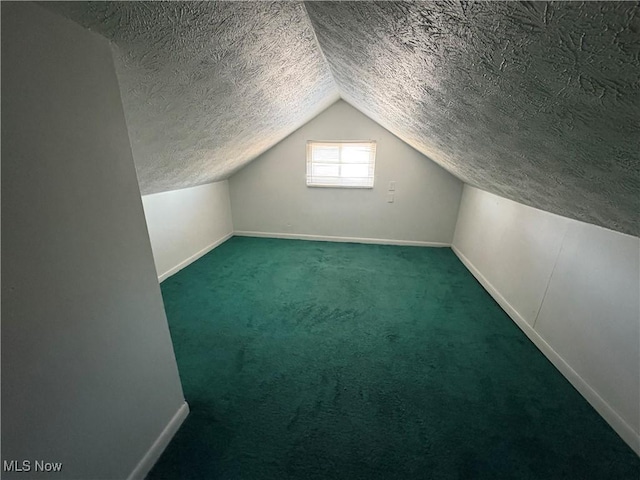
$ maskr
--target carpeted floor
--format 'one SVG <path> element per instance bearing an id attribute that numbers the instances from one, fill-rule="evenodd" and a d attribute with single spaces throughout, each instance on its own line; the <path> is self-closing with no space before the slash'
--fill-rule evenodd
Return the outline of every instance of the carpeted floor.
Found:
<path id="1" fill-rule="evenodd" d="M 161 284 L 185 395 L 192 412 L 148 478 L 165 479 L 283 480 L 287 479 L 402 480 L 425 479 L 639 479 L 640 460 L 522 333 L 463 266 L 450 249 L 347 244 L 235 237 Z"/>

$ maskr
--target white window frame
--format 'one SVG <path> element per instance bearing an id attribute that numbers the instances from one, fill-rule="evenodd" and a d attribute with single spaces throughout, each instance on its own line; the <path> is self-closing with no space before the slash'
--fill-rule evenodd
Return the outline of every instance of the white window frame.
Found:
<path id="1" fill-rule="evenodd" d="M 307 143 L 307 178 L 306 182 L 308 187 L 335 188 L 355 188 L 372 189 L 374 185 L 375 169 L 376 141 L 371 140 L 357 141 L 319 141 L 309 140 Z M 352 177 L 351 181 L 346 177 L 341 177 L 342 167 L 345 165 L 351 165 L 356 164 L 344 161 L 342 153 L 344 146 L 355 146 L 359 145 L 368 147 L 369 149 L 368 173 L 367 177 Z M 317 146 L 323 146 L 338 147 L 339 151 L 337 164 L 341 173 L 337 176 L 313 176 L 313 149 Z M 359 181 L 352 181 L 357 178 Z M 315 162 L 316 164 L 322 162 Z"/>

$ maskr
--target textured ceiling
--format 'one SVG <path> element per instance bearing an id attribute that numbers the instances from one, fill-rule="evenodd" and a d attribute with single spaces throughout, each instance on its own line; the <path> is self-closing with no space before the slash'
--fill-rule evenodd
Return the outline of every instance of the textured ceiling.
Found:
<path id="1" fill-rule="evenodd" d="M 402 3 L 306 2 L 307 10 L 342 97 L 348 102 L 469 184 L 544 210 L 636 235 L 640 234 L 640 9 L 637 3 L 431 2 Z"/>
<path id="2" fill-rule="evenodd" d="M 315 116 L 338 98 L 338 92 L 316 40 L 302 3 L 275 2 L 42 2 L 41 6 L 57 12 L 113 41 L 116 67 L 141 191 L 145 194 L 197 185 L 225 178 Z"/>
<path id="3" fill-rule="evenodd" d="M 469 184 L 537 208 L 640 236 L 640 8 L 637 3 L 431 2 L 179 2 L 49 2 L 44 5 L 113 40 L 118 75 L 142 193 L 176 189 L 225 178 L 341 97 Z"/>

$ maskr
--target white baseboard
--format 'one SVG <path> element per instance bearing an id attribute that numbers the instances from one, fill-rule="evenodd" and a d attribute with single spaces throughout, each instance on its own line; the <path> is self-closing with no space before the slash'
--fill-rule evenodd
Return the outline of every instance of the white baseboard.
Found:
<path id="1" fill-rule="evenodd" d="M 234 231 L 232 235 L 237 236 L 269 238 L 292 239 L 304 240 L 355 243 L 392 245 L 411 246 L 436 247 L 451 247 L 450 243 L 402 240 L 386 239 L 336 236 L 315 235 L 286 233 L 258 232 L 255 231 Z"/>
<path id="2" fill-rule="evenodd" d="M 640 456 L 640 435 L 587 383 L 526 321 L 520 314 L 500 293 L 456 246 L 452 245 L 452 250 L 480 283 L 526 335 L 576 389 L 609 424 L 628 445 Z"/>
<path id="3" fill-rule="evenodd" d="M 162 274 L 158 276 L 158 281 L 161 282 L 170 276 L 171 276 L 203 256 L 233 236 L 233 233 L 229 233 L 214 242 L 183 261 Z"/>
<path id="4" fill-rule="evenodd" d="M 142 480 L 146 477 L 161 455 L 188 415 L 189 411 L 188 405 L 185 401 L 180 407 L 144 456 L 129 476 L 127 480 Z"/>

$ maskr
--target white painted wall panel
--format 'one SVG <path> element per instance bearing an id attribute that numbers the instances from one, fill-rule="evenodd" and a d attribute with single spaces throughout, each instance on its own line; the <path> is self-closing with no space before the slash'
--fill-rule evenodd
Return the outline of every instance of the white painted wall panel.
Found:
<path id="1" fill-rule="evenodd" d="M 343 101 L 338 101 L 321 114 L 231 177 L 229 181 L 234 230 L 273 234 L 306 235 L 374 239 L 384 239 L 451 244 L 453 236 L 462 187 L 462 183 L 440 167 Z M 377 140 L 375 183 L 374 189 L 310 188 L 306 186 L 306 144 L 307 140 Z M 395 203 L 387 203 L 389 181 L 396 181 Z"/>
<path id="2" fill-rule="evenodd" d="M 507 300 L 529 325 L 533 325 L 537 314 L 567 226 L 567 219 L 516 203 L 465 185 L 453 244 L 462 252 L 485 277 Z"/>
<path id="3" fill-rule="evenodd" d="M 233 230 L 229 196 L 228 181 L 223 181 L 190 188 L 143 196 L 142 199 L 158 277 L 162 280 L 194 261 L 230 237 Z"/>
<path id="4" fill-rule="evenodd" d="M 607 400 L 610 405 L 638 432 L 640 428 L 640 279 L 640 239 L 590 225 L 571 222 L 535 327 L 536 331 L 570 364 L 579 375 Z"/>
<path id="5" fill-rule="evenodd" d="M 150 246 L 109 42 L 71 22 L 30 3 L 2 2 L 2 460 L 61 462 L 64 479 L 124 479 L 133 474 L 143 478 L 155 456 L 151 448 L 160 436 L 170 437 L 186 410 Z M 52 478 L 51 474 L 3 472 L 2 478 Z"/>
<path id="6" fill-rule="evenodd" d="M 534 209 L 465 185 L 453 246 L 456 253 L 523 330 L 635 451 L 640 454 L 640 238 L 627 235 Z"/>

